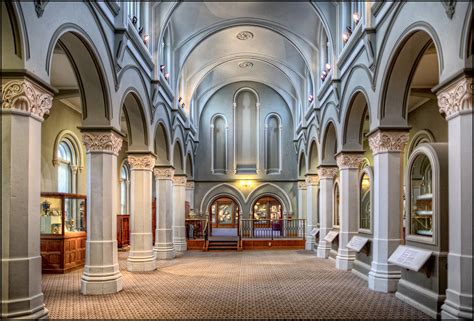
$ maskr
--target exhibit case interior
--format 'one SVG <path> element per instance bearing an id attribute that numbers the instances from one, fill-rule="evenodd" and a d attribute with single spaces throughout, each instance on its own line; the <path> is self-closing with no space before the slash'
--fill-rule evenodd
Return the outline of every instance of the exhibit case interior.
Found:
<path id="1" fill-rule="evenodd" d="M 40 216 L 41 244 L 42 267 L 43 273 L 64 273 L 83 266 L 85 261 L 87 214 L 86 208 L 87 204 L 87 200 L 85 195 L 62 193 L 41 193 Z"/>

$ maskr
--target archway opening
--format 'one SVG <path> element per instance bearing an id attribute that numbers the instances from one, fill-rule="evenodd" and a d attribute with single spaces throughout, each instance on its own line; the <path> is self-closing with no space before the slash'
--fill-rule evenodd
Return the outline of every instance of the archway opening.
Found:
<path id="1" fill-rule="evenodd" d="M 227 196 L 223 196 L 215 199 L 211 204 L 209 208 L 209 218 L 211 223 L 210 226 L 211 236 L 237 236 L 239 228 L 241 210 L 237 202 L 231 197 Z"/>

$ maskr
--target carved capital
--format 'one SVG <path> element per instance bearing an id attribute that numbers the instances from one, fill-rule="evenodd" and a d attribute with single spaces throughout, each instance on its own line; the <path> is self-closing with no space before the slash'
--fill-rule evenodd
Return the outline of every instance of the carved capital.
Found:
<path id="1" fill-rule="evenodd" d="M 338 168 L 336 167 L 321 167 L 319 168 L 318 169 L 318 175 L 320 179 L 332 179 L 337 176 L 338 172 Z"/>
<path id="2" fill-rule="evenodd" d="M 79 168 L 80 167 L 76 165 L 72 165 L 70 166 L 72 174 L 75 175 L 77 174 Z"/>
<path id="3" fill-rule="evenodd" d="M 401 152 L 408 140 L 409 136 L 407 132 L 385 132 L 379 131 L 369 136 L 369 145 L 373 153 L 375 154 L 383 152 Z"/>
<path id="4" fill-rule="evenodd" d="M 358 169 L 363 160 L 363 155 L 361 154 L 347 153 L 342 153 L 338 155 L 337 154 L 336 161 L 339 169 Z"/>
<path id="5" fill-rule="evenodd" d="M 155 165 L 155 157 L 151 155 L 129 155 L 127 159 L 131 170 L 146 170 L 151 171 Z"/>
<path id="6" fill-rule="evenodd" d="M 298 189 L 302 190 L 306 190 L 307 188 L 306 181 L 298 181 Z"/>
<path id="7" fill-rule="evenodd" d="M 156 167 L 155 169 L 154 167 L 153 173 L 156 179 L 163 180 L 172 180 L 174 175 L 174 169 L 171 167 Z"/>
<path id="8" fill-rule="evenodd" d="M 319 183 L 319 177 L 316 175 L 307 175 L 305 181 L 307 186 L 317 186 Z"/>
<path id="9" fill-rule="evenodd" d="M 86 148 L 86 153 L 95 152 L 106 152 L 111 153 L 117 156 L 122 146 L 122 138 L 117 133 L 113 132 L 101 133 L 96 133 L 86 132 L 82 134 L 82 139 L 84 144 Z"/>
<path id="10" fill-rule="evenodd" d="M 8 80 L 2 84 L 2 111 L 7 110 L 18 110 L 31 113 L 41 118 L 43 118 L 45 114 L 48 114 L 52 104 L 53 96 L 47 91 L 25 78 L 25 79 Z"/>
<path id="11" fill-rule="evenodd" d="M 186 184 L 186 189 L 193 189 L 195 188 L 195 184 L 194 181 L 187 181 Z"/>
<path id="12" fill-rule="evenodd" d="M 173 179 L 173 184 L 176 186 L 186 186 L 186 176 L 174 176 Z"/>
<path id="13" fill-rule="evenodd" d="M 466 111 L 472 111 L 472 99 L 473 87 L 472 78 L 463 77 L 449 85 L 445 88 L 439 92 L 437 94 L 439 109 L 440 112 L 445 114 L 446 118 L 450 118 L 456 115 L 461 112 Z"/>

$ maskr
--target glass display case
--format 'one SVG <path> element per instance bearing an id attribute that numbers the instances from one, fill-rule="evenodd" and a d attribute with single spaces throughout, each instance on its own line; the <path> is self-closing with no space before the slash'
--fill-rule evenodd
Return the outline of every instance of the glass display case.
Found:
<path id="1" fill-rule="evenodd" d="M 85 255 L 86 227 L 86 195 L 62 193 L 41 193 L 40 214 L 41 250 L 43 272 L 48 273 L 64 273 L 84 265 Z"/>

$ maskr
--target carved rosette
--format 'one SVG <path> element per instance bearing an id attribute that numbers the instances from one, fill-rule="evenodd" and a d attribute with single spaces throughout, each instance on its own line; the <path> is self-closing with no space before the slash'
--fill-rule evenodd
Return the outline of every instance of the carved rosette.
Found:
<path id="1" fill-rule="evenodd" d="M 379 131 L 369 137 L 369 145 L 371 149 L 374 154 L 385 152 L 401 152 L 407 142 L 409 137 L 408 133 L 404 132 L 383 132 Z"/>
<path id="2" fill-rule="evenodd" d="M 306 190 L 307 188 L 306 181 L 298 181 L 298 189 L 302 190 Z"/>
<path id="3" fill-rule="evenodd" d="M 176 186 L 186 186 L 186 176 L 174 176 L 173 179 L 173 184 Z"/>
<path id="4" fill-rule="evenodd" d="M 316 175 L 307 175 L 305 180 L 306 186 L 317 186 L 319 183 L 319 177 Z"/>
<path id="5" fill-rule="evenodd" d="M 343 154 L 339 154 L 336 158 L 337 165 L 340 170 L 343 169 L 358 169 L 363 160 L 363 154 L 343 153 Z"/>
<path id="6" fill-rule="evenodd" d="M 322 167 L 318 169 L 318 175 L 320 179 L 332 179 L 337 176 L 338 172 L 339 169 L 336 167 Z"/>
<path id="7" fill-rule="evenodd" d="M 41 87 L 26 79 L 12 80 L 2 83 L 2 111 L 7 110 L 18 110 L 31 113 L 41 118 L 43 118 L 45 114 L 48 114 L 52 106 L 53 96 Z"/>
<path id="8" fill-rule="evenodd" d="M 86 148 L 86 153 L 95 152 L 108 152 L 113 154 L 117 156 L 122 146 L 122 137 L 118 135 L 118 134 L 114 132 L 100 133 L 86 133 L 88 132 L 82 134 L 82 139 L 84 144 Z"/>
<path id="9" fill-rule="evenodd" d="M 466 111 L 472 111 L 472 99 L 473 87 L 472 78 L 462 78 L 448 86 L 437 94 L 439 109 L 440 112 L 445 114 L 446 118 L 450 118 L 456 115 L 461 112 Z"/>
<path id="10" fill-rule="evenodd" d="M 156 179 L 163 180 L 172 180 L 174 175 L 174 169 L 171 167 L 156 167 L 158 168 L 154 168 L 153 173 Z"/>
<path id="11" fill-rule="evenodd" d="M 129 155 L 127 159 L 131 170 L 143 170 L 152 171 L 154 166 L 155 166 L 155 157 L 151 155 Z"/>
<path id="12" fill-rule="evenodd" d="M 187 181 L 186 184 L 186 189 L 193 189 L 195 188 L 195 184 L 194 181 Z"/>

